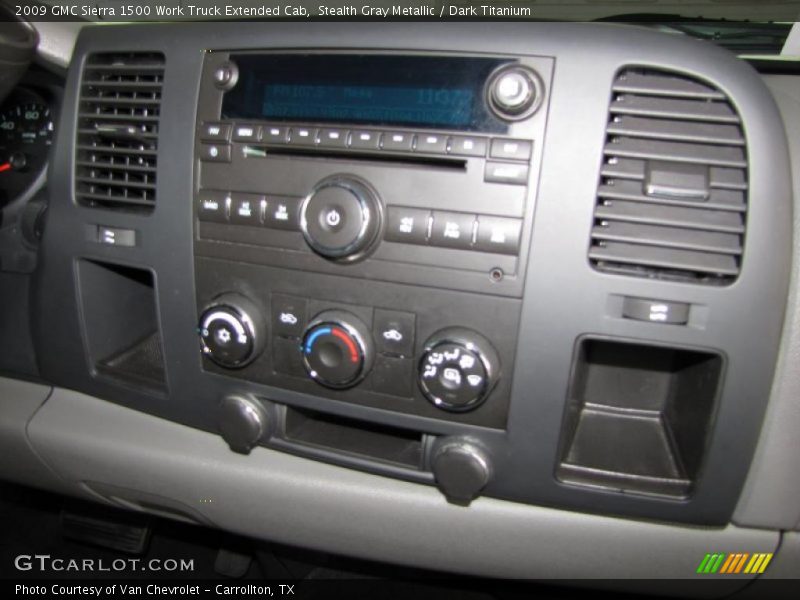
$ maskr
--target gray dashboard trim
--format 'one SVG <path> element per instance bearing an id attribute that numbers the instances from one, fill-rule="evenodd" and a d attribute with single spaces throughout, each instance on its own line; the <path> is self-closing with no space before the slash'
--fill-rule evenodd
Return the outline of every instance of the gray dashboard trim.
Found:
<path id="1" fill-rule="evenodd" d="M 5 479 L 57 492 L 65 492 L 70 488 L 40 460 L 35 451 L 28 442 L 26 428 L 29 421 L 50 395 L 52 387 L 8 378 L 0 377 L 0 457 L 0 479 Z"/>
<path id="2" fill-rule="evenodd" d="M 605 578 L 609 587 L 636 587 L 636 582 L 610 581 L 619 578 L 692 578 L 699 560 L 710 550 L 774 552 L 779 540 L 779 533 L 728 526 L 721 528 L 671 525 L 604 517 L 481 498 L 467 508 L 452 506 L 432 487 L 379 477 L 260 448 L 248 456 L 232 453 L 220 437 L 77 393 L 57 388 L 27 427 L 32 444 L 50 466 L 75 487 L 87 481 L 164 496 L 191 507 L 224 529 L 259 538 L 369 559 L 470 574 L 512 578 Z M 730 593 L 745 583 L 746 579 L 731 580 Z"/>
<path id="3" fill-rule="evenodd" d="M 769 404 L 756 453 L 739 503 L 733 517 L 733 521 L 744 526 L 800 529 L 800 471 L 797 466 L 800 459 L 800 369 L 800 269 L 800 78 L 789 76 L 768 76 L 763 78 L 772 92 L 781 113 L 786 130 L 793 173 L 794 216 L 793 266 L 782 341 Z"/>
<path id="4" fill-rule="evenodd" d="M 78 35 L 86 23 L 65 21 L 61 22 L 51 21 L 41 21 L 33 23 L 39 35 L 40 40 L 37 50 L 37 54 L 40 59 L 51 65 L 67 69 L 72 58 L 74 46 Z"/>

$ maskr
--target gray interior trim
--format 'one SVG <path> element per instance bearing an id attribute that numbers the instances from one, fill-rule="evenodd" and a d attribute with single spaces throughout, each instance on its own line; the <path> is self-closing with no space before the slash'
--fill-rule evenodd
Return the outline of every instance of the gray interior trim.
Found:
<path id="1" fill-rule="evenodd" d="M 52 65 L 66 69 L 69 65 L 72 57 L 74 46 L 81 29 L 85 26 L 86 23 L 66 21 L 62 22 L 46 21 L 33 23 L 39 35 L 40 40 L 37 50 L 37 54 L 40 59 Z"/>
<path id="2" fill-rule="evenodd" d="M 481 498 L 465 509 L 448 504 L 435 489 L 303 459 L 259 447 L 247 456 L 233 453 L 219 437 L 70 391 L 56 389 L 28 427 L 33 446 L 56 471 L 76 486 L 86 481 L 162 495 L 191 507 L 221 527 L 245 535 L 359 557 L 477 575 L 517 578 L 692 578 L 699 561 L 708 550 L 773 552 L 779 541 L 779 533 L 734 527 L 714 528 L 678 526 L 589 515 Z M 637 583 L 608 581 L 610 587 Z M 730 592 L 747 581 L 737 578 Z"/>
<path id="3" fill-rule="evenodd" d="M 65 492 L 67 487 L 39 458 L 27 440 L 26 427 L 29 421 L 50 395 L 51 387 L 8 378 L 0 377 L 0 457 L 0 479 L 6 479 L 32 486 L 59 492 Z"/>
<path id="4" fill-rule="evenodd" d="M 794 226 L 793 255 L 794 260 L 781 347 L 769 404 L 756 453 L 739 503 L 733 517 L 735 523 L 745 526 L 770 527 L 787 529 L 800 528 L 800 471 L 797 466 L 800 455 L 800 401 L 800 368 L 800 294 L 797 289 L 800 284 L 800 171 L 800 81 L 797 77 L 776 75 L 763 77 L 772 92 L 784 120 L 793 168 Z"/>

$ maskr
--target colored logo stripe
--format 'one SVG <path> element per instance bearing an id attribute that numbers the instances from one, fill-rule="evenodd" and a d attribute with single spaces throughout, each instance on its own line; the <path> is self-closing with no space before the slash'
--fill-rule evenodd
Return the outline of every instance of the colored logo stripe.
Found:
<path id="1" fill-rule="evenodd" d="M 697 568 L 696 573 L 701 574 L 738 574 L 742 573 L 749 574 L 757 574 L 764 573 L 767 566 L 773 557 L 773 553 L 755 553 L 751 555 L 750 553 L 707 553 Z"/>

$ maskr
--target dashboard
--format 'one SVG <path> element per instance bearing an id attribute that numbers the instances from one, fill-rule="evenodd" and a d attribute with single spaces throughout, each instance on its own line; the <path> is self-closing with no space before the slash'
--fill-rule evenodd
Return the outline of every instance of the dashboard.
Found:
<path id="1" fill-rule="evenodd" d="M 63 79 L 43 68 L 31 69 L 0 107 L 0 255 L 2 314 L 0 450 L 16 459 L 0 468 L 0 477 L 50 490 L 257 537 L 386 562 L 494 577 L 693 577 L 702 554 L 710 551 L 775 553 L 774 572 L 798 577 L 797 371 L 796 239 L 798 77 L 764 75 L 723 49 L 683 37 L 620 25 L 549 23 L 370 24 L 326 23 L 162 23 L 82 28 Z M 582 575 L 553 556 L 585 558 Z M 669 554 L 654 568 L 652 546 Z"/>

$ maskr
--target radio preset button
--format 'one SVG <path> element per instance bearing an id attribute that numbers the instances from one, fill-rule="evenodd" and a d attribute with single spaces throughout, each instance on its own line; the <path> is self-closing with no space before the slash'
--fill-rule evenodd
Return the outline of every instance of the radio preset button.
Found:
<path id="1" fill-rule="evenodd" d="M 249 124 L 238 124 L 234 127 L 233 140 L 237 142 L 255 142 L 259 140 L 260 126 Z"/>
<path id="2" fill-rule="evenodd" d="M 348 131 L 344 129 L 324 128 L 319 131 L 319 145 L 324 147 L 339 148 L 347 147 L 347 141 Z"/>
<path id="3" fill-rule="evenodd" d="M 390 206 L 388 209 L 388 214 L 385 238 L 388 241 L 404 243 L 421 244 L 427 244 L 429 220 L 432 213 L 428 210 L 395 206 Z"/>
<path id="4" fill-rule="evenodd" d="M 316 130 L 312 128 L 299 127 L 295 127 L 290 130 L 289 137 L 289 143 L 293 145 L 300 145 L 311 146 L 316 144 Z"/>
<path id="5" fill-rule="evenodd" d="M 289 197 L 267 196 L 266 201 L 266 206 L 264 212 L 264 225 L 270 228 L 297 231 L 299 228 L 299 211 L 300 199 Z"/>
<path id="6" fill-rule="evenodd" d="M 203 141 L 216 142 L 228 142 L 232 128 L 230 124 L 215 122 L 204 122 L 202 126 L 201 138 Z"/>
<path id="7" fill-rule="evenodd" d="M 262 128 L 262 141 L 267 143 L 284 144 L 288 142 L 288 128 L 281 126 L 267 125 Z"/>
<path id="8" fill-rule="evenodd" d="M 198 195 L 198 218 L 202 221 L 224 223 L 228 221 L 226 209 L 226 203 L 227 193 L 220 191 L 201 190 Z"/>
<path id="9" fill-rule="evenodd" d="M 518 255 L 522 220 L 516 219 L 484 216 L 479 214 L 476 240 L 474 250 L 496 253 L 514 255 Z"/>
<path id="10" fill-rule="evenodd" d="M 400 151 L 407 152 L 412 150 L 413 144 L 413 134 L 406 132 L 383 132 L 382 137 L 382 149 L 392 151 Z"/>
<path id="11" fill-rule="evenodd" d="M 454 155 L 484 157 L 486 154 L 487 144 L 486 139 L 480 137 L 462 136 L 454 136 L 450 138 L 449 149 L 449 153 Z"/>
<path id="12" fill-rule="evenodd" d="M 349 148 L 375 150 L 379 149 L 380 133 L 375 131 L 354 130 L 350 133 Z"/>
<path id="13" fill-rule="evenodd" d="M 230 222 L 242 225 L 256 226 L 260 225 L 260 221 L 261 201 L 263 197 L 257 194 L 231 193 Z"/>
<path id="14" fill-rule="evenodd" d="M 522 160 L 526 161 L 530 160 L 532 153 L 532 142 L 525 140 L 512 139 L 504 138 L 495 138 L 491 140 L 490 154 L 490 158 L 518 160 Z"/>
<path id="15" fill-rule="evenodd" d="M 419 133 L 416 137 L 416 145 L 415 150 L 418 152 L 427 153 L 442 154 L 446 153 L 447 143 L 447 137 L 443 135 L 437 134 Z"/>
<path id="16" fill-rule="evenodd" d="M 475 215 L 461 213 L 439 212 L 433 212 L 433 223 L 431 231 L 430 243 L 435 246 L 446 247 L 461 249 L 469 249 L 472 244 L 473 229 L 476 217 Z"/>
<path id="17" fill-rule="evenodd" d="M 227 144 L 201 144 L 200 151 L 200 160 L 206 162 L 231 162 L 231 146 Z"/>
<path id="18" fill-rule="evenodd" d="M 484 180 L 493 183 L 503 183 L 515 185 L 527 185 L 529 173 L 529 169 L 528 165 L 516 163 L 490 162 L 486 162 Z"/>

